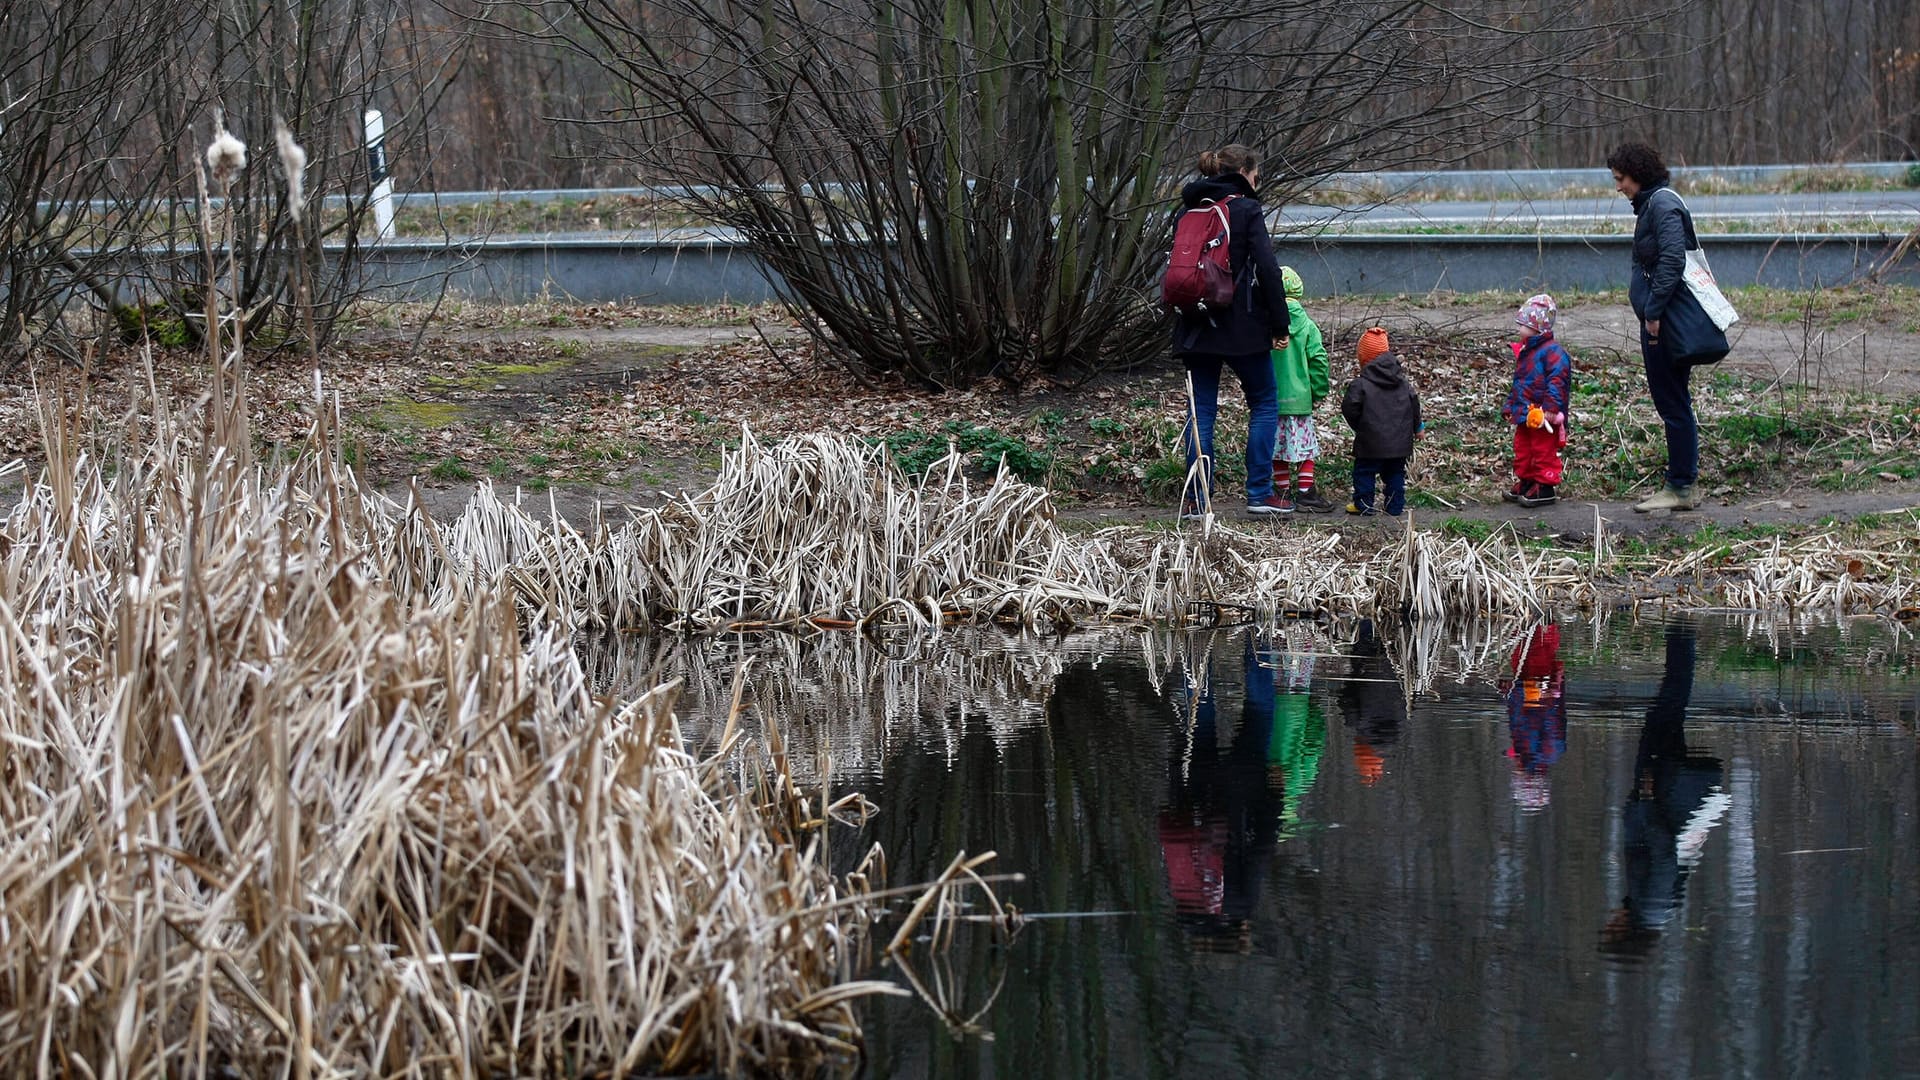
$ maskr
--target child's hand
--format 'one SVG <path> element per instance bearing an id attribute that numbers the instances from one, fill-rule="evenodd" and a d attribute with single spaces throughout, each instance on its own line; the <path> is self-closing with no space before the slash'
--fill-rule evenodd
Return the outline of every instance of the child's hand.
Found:
<path id="1" fill-rule="evenodd" d="M 1546 414 L 1546 419 L 1552 427 L 1558 428 L 1564 425 L 1564 414 L 1560 412 L 1557 411 Z"/>

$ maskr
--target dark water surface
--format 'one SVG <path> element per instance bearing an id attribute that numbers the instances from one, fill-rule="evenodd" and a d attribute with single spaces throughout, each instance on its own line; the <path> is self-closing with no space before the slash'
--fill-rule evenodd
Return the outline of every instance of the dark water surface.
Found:
<path id="1" fill-rule="evenodd" d="M 848 857 L 877 840 L 886 850 L 894 884 L 933 878 L 958 850 L 999 852 L 994 869 L 1028 875 L 999 894 L 1035 918 L 1007 945 L 984 924 L 966 924 L 946 957 L 916 950 L 914 975 L 949 1010 L 950 1024 L 919 998 L 878 1000 L 865 1010 L 869 1076 L 1226 1077 L 1293 1075 L 1920 1075 L 1920 779 L 1915 772 L 1920 683 L 1912 637 L 1882 623 L 1787 629 L 1710 619 L 1508 628 L 1469 640 L 1376 638 L 1366 625 L 1004 646 L 1001 687 L 980 697 L 938 692 L 940 680 L 995 678 L 924 656 L 892 660 L 909 670 L 828 694 L 837 722 L 791 701 L 790 744 L 818 738 L 836 747 L 835 788 L 862 790 L 882 811 L 841 846 Z"/>

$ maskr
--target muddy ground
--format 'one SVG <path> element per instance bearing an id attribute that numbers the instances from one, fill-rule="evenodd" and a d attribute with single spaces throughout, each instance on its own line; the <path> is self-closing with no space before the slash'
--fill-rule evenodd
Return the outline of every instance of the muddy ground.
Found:
<path id="1" fill-rule="evenodd" d="M 584 521 L 596 507 L 614 515 L 704 487 L 718 466 L 718 445 L 737 435 L 740 420 L 764 436 L 819 429 L 879 438 L 954 422 L 1011 430 L 1035 416 L 1155 412 L 1176 428 L 1183 398 L 1176 367 L 1151 369 L 1075 387 L 989 389 L 933 395 L 901 386 L 862 387 L 836 373 L 822 374 L 796 330 L 776 313 L 759 312 L 751 325 L 583 325 L 469 329 L 447 333 L 438 342 L 499 343 L 569 354 L 560 361 L 443 388 L 439 395 L 467 415 L 525 427 L 567 416 L 575 402 L 618 396 L 636 419 L 624 427 L 649 445 L 602 468 L 564 468 L 523 476 L 496 468 L 496 478 L 533 504 Z M 1414 512 L 1416 523 L 1472 531 L 1470 522 L 1581 541 L 1600 523 L 1611 534 L 1693 530 L 1709 522 L 1723 531 L 1823 526 L 1920 508 L 1920 486 L 1909 470 L 1879 471 L 1857 491 L 1781 482 L 1702 484 L 1711 497 L 1695 513 L 1643 515 L 1630 512 L 1631 494 L 1579 482 L 1578 441 L 1571 482 L 1558 506 L 1528 511 L 1497 500 L 1502 470 L 1474 491 L 1433 484 Z M 1789 323 L 1777 313 L 1741 326 L 1736 353 L 1716 371 L 1721 382 L 1748 385 L 1756 400 L 1808 387 L 1842 397 L 1910 401 L 1920 389 L 1920 334 L 1891 320 Z M 1483 354 L 1497 348 L 1510 316 L 1503 303 L 1424 305 L 1366 301 L 1331 306 L 1321 317 L 1336 348 L 1370 322 L 1388 326 L 1397 340 L 1477 340 Z M 1172 501 L 1141 482 L 1057 488 L 1061 518 L 1089 530 L 1108 524 L 1171 524 Z M 1632 316 L 1619 304 L 1577 304 L 1562 314 L 1561 335 L 1587 368 L 1635 366 Z M 396 495 L 410 485 L 436 514 L 455 513 L 472 487 L 428 469 L 404 482 L 378 467 L 374 474 Z M 1262 528 L 1391 529 L 1399 523 L 1333 513 L 1257 523 Z M 1332 496 L 1341 499 L 1347 486 L 1333 454 L 1321 471 Z M 1481 416 L 1481 443 L 1504 437 L 1495 417 Z M 1502 377 L 1494 350 L 1478 372 L 1495 383 Z M 1250 525 L 1230 497 L 1222 516 Z M 1505 455 L 1481 447 L 1477 468 Z M 1638 402 L 1641 424 L 1653 425 L 1651 406 Z M 1321 416 L 1323 433 L 1340 425 L 1337 416 Z M 1422 387 L 1429 400 L 1443 395 L 1440 387 Z M 1889 443 L 1896 458 L 1913 450 Z"/>
<path id="2" fill-rule="evenodd" d="M 365 480 L 398 497 L 414 490 L 435 514 L 453 514 L 483 479 L 577 521 L 702 490 L 745 427 L 766 440 L 819 431 L 888 442 L 902 462 L 930 460 L 953 438 L 979 468 L 1003 456 L 1055 491 L 1059 515 L 1079 529 L 1120 523 L 1170 526 L 1181 472 L 1176 439 L 1186 400 L 1179 366 L 1171 361 L 1066 387 L 1042 382 L 933 393 L 887 379 L 863 380 L 819 354 L 777 308 L 664 309 L 614 306 L 454 307 L 434 313 L 373 310 L 347 329 L 321 365 L 357 467 Z M 1416 523 L 1472 535 L 1503 526 L 1578 543 L 1601 521 L 1611 534 L 1824 528 L 1920 508 L 1920 294 L 1895 289 L 1859 296 L 1750 296 L 1733 357 L 1701 377 L 1704 505 L 1693 514 L 1635 515 L 1628 506 L 1655 483 L 1664 451 L 1639 379 L 1631 316 L 1620 297 L 1568 297 L 1559 331 L 1581 366 L 1565 502 L 1529 511 L 1503 503 L 1510 434 L 1496 414 L 1511 366 L 1504 344 L 1514 297 L 1353 298 L 1316 304 L 1339 383 L 1351 375 L 1351 347 L 1365 325 L 1387 325 L 1419 386 L 1431 425 L 1410 469 Z M 263 443 L 295 445 L 312 417 L 311 376 L 300 357 L 267 355 L 251 361 L 256 428 Z M 54 383 L 44 371 L 0 385 L 0 452 L 38 456 L 37 385 Z M 1222 480 L 1224 518 L 1260 529 L 1393 529 L 1400 523 L 1336 514 L 1254 522 L 1238 510 L 1237 481 Z M 1330 402 L 1320 413 L 1322 486 L 1345 503 L 1345 426 Z M 112 416 L 135 390 L 137 363 L 96 369 L 83 387 L 94 409 Z M 203 355 L 156 353 L 156 382 L 186 396 L 202 388 Z M 1227 399 L 1220 448 L 1226 473 L 1244 427 L 1244 409 Z"/>

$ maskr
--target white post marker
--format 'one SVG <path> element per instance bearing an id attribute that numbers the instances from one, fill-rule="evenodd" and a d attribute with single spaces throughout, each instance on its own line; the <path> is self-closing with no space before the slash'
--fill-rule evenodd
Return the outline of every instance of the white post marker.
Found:
<path id="1" fill-rule="evenodd" d="M 370 188 L 370 197 L 376 231 L 376 241 L 392 240 L 395 235 L 394 223 L 393 184 L 389 173 L 384 140 L 384 121 L 382 113 L 378 109 L 368 108 L 363 115 Z"/>

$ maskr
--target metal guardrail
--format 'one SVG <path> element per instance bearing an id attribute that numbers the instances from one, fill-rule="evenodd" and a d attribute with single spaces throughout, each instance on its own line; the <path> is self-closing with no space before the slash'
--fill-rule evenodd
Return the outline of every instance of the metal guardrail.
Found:
<path id="1" fill-rule="evenodd" d="M 1495 196 L 1541 197 L 1572 189 L 1598 188 L 1611 191 L 1613 183 L 1609 169 L 1603 167 L 1578 169 L 1409 171 L 1337 174 L 1332 181 L 1340 185 L 1395 194 L 1452 194 Z M 1708 180 L 1735 187 L 1778 183 L 1796 178 L 1848 173 L 1872 180 L 1906 182 L 1917 162 L 1844 162 L 1840 163 L 1671 167 L 1675 179 L 1699 182 Z"/>
<path id="2" fill-rule="evenodd" d="M 367 283 L 378 295 L 413 300 L 449 292 L 477 299 L 512 302 L 555 297 L 587 302 L 633 301 L 682 304 L 765 301 L 776 295 L 762 260 L 743 242 L 715 238 L 676 241 L 657 238 L 520 238 L 452 244 L 407 239 L 360 250 Z M 1420 294 L 1436 290 L 1603 289 L 1624 287 L 1629 271 L 1631 236 L 1554 235 L 1524 236 L 1342 234 L 1276 240 L 1277 257 L 1301 270 L 1311 295 Z M 1731 286 L 1761 284 L 1799 290 L 1853 283 L 1880 267 L 1883 280 L 1920 284 L 1920 254 L 1906 252 L 1896 265 L 1882 267 L 1897 250 L 1902 238 L 1883 234 L 1771 234 L 1710 236 L 1703 239 L 1721 283 Z"/>
<path id="3" fill-rule="evenodd" d="M 1540 197 L 1575 188 L 1611 188 L 1612 180 L 1606 168 L 1572 169 L 1388 171 L 1339 173 L 1327 178 L 1327 186 L 1379 192 L 1389 195 L 1446 193 L 1466 195 Z M 674 198 L 690 192 L 713 193 L 717 190 L 703 185 L 644 185 L 626 187 L 394 192 L 395 208 L 579 201 L 609 197 Z M 1693 180 L 1712 179 L 1735 187 L 1771 183 L 1797 176 L 1845 172 L 1876 180 L 1906 181 L 1916 162 L 1857 162 L 1823 164 L 1674 167 L 1676 177 Z M 333 194 L 323 198 L 325 208 L 336 209 L 368 202 L 368 195 Z M 110 211 L 120 204 L 113 200 L 90 200 L 85 205 L 92 211 Z M 38 203 L 41 214 L 50 211 L 51 203 Z"/>

